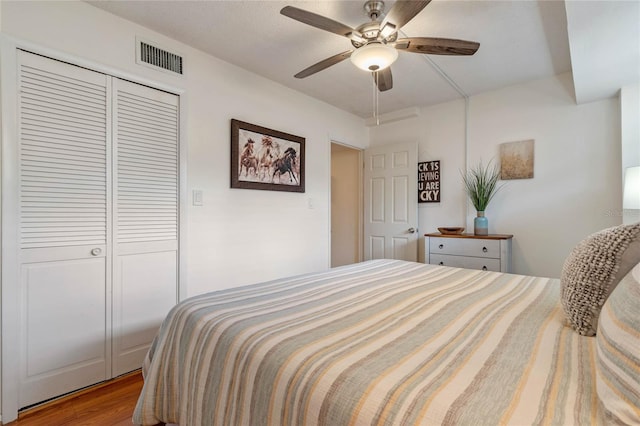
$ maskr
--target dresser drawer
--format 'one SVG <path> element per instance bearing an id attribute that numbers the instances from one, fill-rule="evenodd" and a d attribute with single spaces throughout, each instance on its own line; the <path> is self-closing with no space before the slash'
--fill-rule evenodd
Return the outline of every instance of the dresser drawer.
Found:
<path id="1" fill-rule="evenodd" d="M 471 239 L 459 238 L 445 238 L 431 237 L 429 244 L 429 251 L 431 255 L 440 254 L 444 254 L 479 257 L 492 258 L 500 258 L 500 240 Z"/>
<path id="2" fill-rule="evenodd" d="M 431 237 L 429 244 L 429 251 L 431 255 L 440 254 L 444 254 L 463 255 L 463 247 L 464 239 L 450 238 L 445 238 Z"/>
<path id="3" fill-rule="evenodd" d="M 491 258 L 500 258 L 500 241 L 496 240 L 468 239 L 462 241 L 464 241 L 462 254 L 466 256 L 482 257 Z"/>
<path id="4" fill-rule="evenodd" d="M 431 254 L 430 259 L 430 264 L 462 268 L 471 269 L 476 269 L 500 272 L 501 270 L 500 259 L 471 257 L 450 255 Z"/>
<path id="5" fill-rule="evenodd" d="M 465 268 L 464 261 L 465 257 L 459 256 L 449 255 L 435 254 L 431 254 L 430 259 L 430 264 L 445 266 L 454 267 Z"/>
<path id="6" fill-rule="evenodd" d="M 490 258 L 464 257 L 465 268 L 470 269 L 475 269 L 492 271 L 501 272 L 501 264 L 500 259 Z"/>

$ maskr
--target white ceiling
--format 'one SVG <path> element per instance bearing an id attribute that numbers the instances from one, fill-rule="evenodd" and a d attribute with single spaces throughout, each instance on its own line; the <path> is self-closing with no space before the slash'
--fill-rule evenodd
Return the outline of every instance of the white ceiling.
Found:
<path id="1" fill-rule="evenodd" d="M 304 79 L 296 79 L 292 75 L 315 63 L 352 47 L 348 39 L 309 26 L 281 15 L 279 10 L 289 4 L 355 27 L 367 21 L 362 1 L 147 1 L 90 1 L 97 7 L 156 31 L 229 62 L 362 117 L 371 117 L 373 108 L 373 80 L 369 74 L 358 69 L 347 60 Z M 471 95 L 527 81 L 570 71 L 571 61 L 565 4 L 562 0 L 531 0 L 509 1 L 483 0 L 434 0 L 401 30 L 407 37 L 426 36 L 454 38 L 480 42 L 480 48 L 474 56 L 439 56 L 400 52 L 399 59 L 392 65 L 394 88 L 379 95 L 380 114 L 417 106 L 431 105 L 461 97 L 460 92 Z M 438 68 L 457 86 L 457 90 L 438 72 Z M 579 16 L 579 23 L 590 17 Z M 388 11 L 393 2 L 388 1 L 386 7 Z"/>

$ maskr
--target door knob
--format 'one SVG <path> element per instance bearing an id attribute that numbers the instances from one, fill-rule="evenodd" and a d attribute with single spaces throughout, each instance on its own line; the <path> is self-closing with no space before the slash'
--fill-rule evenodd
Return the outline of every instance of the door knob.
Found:
<path id="1" fill-rule="evenodd" d="M 99 248 L 95 248 L 93 249 L 92 249 L 90 253 L 91 253 L 92 256 L 96 256 L 100 255 L 102 250 Z"/>
<path id="2" fill-rule="evenodd" d="M 410 233 L 414 233 L 418 230 L 412 227 L 408 229 L 408 232 Z"/>

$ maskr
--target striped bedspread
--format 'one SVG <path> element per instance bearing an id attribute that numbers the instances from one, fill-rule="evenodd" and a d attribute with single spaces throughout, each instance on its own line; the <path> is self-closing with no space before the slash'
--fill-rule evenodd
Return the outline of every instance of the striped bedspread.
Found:
<path id="1" fill-rule="evenodd" d="M 326 272 L 288 278 L 199 296 L 180 303 L 169 313 L 146 359 L 144 369 L 145 382 L 133 418 L 135 424 L 177 423 L 183 426 L 214 425 L 560 425 L 592 425 L 601 423 L 594 384 L 594 339 L 580 336 L 565 325 L 559 301 L 559 280 L 444 267 L 392 260 L 376 260 L 338 268 Z"/>

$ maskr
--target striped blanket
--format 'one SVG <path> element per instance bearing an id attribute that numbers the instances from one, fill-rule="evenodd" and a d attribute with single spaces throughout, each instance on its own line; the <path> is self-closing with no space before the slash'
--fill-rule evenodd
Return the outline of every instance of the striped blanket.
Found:
<path id="1" fill-rule="evenodd" d="M 169 313 L 144 363 L 145 382 L 133 418 L 135 424 L 177 423 L 183 426 L 214 425 L 529 425 L 590 425 L 601 424 L 594 384 L 594 338 L 580 336 L 565 325 L 559 302 L 559 280 L 462 269 L 391 260 L 375 260 L 325 271 L 197 296 L 180 303 Z"/>

